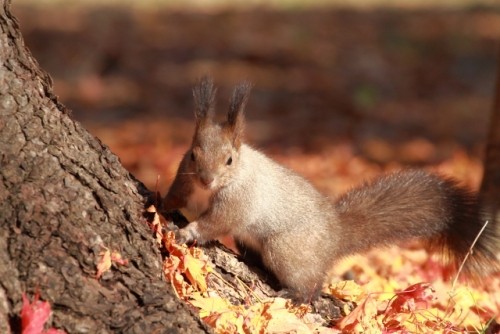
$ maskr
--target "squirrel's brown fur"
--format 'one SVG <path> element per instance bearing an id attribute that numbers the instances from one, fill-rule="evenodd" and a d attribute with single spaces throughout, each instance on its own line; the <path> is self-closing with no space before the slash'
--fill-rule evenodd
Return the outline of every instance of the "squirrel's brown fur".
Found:
<path id="1" fill-rule="evenodd" d="M 425 240 L 434 248 L 442 248 L 456 267 L 464 259 L 472 243 L 484 224 L 476 198 L 472 193 L 458 186 L 455 181 L 420 170 L 404 171 L 388 175 L 349 191 L 333 202 L 321 194 L 305 179 L 242 142 L 244 123 L 243 112 L 251 86 L 246 83 L 237 86 L 231 99 L 227 122 L 218 125 L 214 120 L 215 89 L 211 79 L 203 78 L 194 90 L 196 126 L 193 142 L 180 164 L 176 177 L 164 201 L 164 209 L 186 209 L 195 215 L 196 219 L 176 234 L 180 242 L 196 241 L 202 243 L 230 234 L 237 240 L 260 254 L 265 265 L 275 274 L 279 281 L 299 298 L 310 299 L 320 290 L 328 271 L 338 258 L 379 245 L 387 245 L 413 238 Z M 499 267 L 496 255 L 498 240 L 492 223 L 481 235 L 465 268 L 471 274 L 482 272 L 488 267 Z"/>

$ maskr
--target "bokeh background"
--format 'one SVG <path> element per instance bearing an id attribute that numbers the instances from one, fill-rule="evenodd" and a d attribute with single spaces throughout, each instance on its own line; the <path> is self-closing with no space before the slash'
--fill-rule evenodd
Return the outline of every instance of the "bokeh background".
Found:
<path id="1" fill-rule="evenodd" d="M 404 1 L 377 0 L 247 1 L 153 1 L 81 0 L 77 1 L 13 0 L 13 11 L 19 21 L 27 45 L 41 65 L 53 77 L 56 94 L 79 121 L 117 154 L 127 168 L 150 188 L 164 192 L 175 174 L 177 164 L 191 139 L 193 127 L 191 86 L 204 74 L 212 74 L 219 88 L 218 112 L 224 117 L 232 87 L 241 80 L 250 80 L 254 86 L 247 110 L 247 138 L 250 143 L 307 176 L 324 191 L 332 195 L 383 170 L 408 166 L 448 166 L 452 174 L 475 187 L 481 178 L 481 162 L 492 104 L 498 45 L 500 38 L 500 4 L 496 1 L 453 0 L 441 1 L 408 0 Z"/>

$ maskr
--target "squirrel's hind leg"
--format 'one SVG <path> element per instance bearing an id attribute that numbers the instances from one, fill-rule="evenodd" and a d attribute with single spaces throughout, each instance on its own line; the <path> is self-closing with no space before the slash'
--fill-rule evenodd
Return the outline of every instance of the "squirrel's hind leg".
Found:
<path id="1" fill-rule="evenodd" d="M 304 255 L 296 250 L 283 249 L 283 244 L 277 243 L 272 243 L 272 245 L 278 245 L 278 247 L 266 247 L 262 253 L 262 259 L 265 265 L 276 277 L 284 288 L 280 294 L 281 296 L 291 298 L 294 302 L 303 303 L 309 303 L 317 298 L 321 291 L 324 280 L 326 276 L 323 268 L 317 267 L 313 261 L 309 261 Z"/>

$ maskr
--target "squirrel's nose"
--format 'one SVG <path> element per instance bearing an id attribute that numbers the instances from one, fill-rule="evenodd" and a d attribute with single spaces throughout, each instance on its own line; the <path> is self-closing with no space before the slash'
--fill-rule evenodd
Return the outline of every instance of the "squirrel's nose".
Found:
<path id="1" fill-rule="evenodd" d="M 203 185 L 208 186 L 214 181 L 214 177 L 211 175 L 200 175 L 200 180 Z"/>

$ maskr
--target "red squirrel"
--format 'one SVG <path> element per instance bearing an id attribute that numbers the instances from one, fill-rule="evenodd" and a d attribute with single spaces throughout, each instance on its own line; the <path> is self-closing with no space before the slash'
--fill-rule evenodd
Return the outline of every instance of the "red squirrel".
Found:
<path id="1" fill-rule="evenodd" d="M 476 196 L 471 192 L 459 186 L 455 180 L 438 176 L 422 170 L 408 170 L 386 175 L 349 191 L 332 202 L 302 177 L 243 142 L 244 123 L 244 110 L 251 88 L 249 83 L 239 84 L 233 91 L 226 122 L 219 124 L 214 119 L 215 90 L 212 79 L 204 77 L 193 90 L 195 105 L 195 131 L 191 146 L 183 157 L 172 185 L 163 201 L 164 210 L 180 209 L 194 214 L 194 220 L 175 234 L 179 243 L 192 242 L 204 243 L 229 234 L 244 245 L 260 254 L 264 264 L 295 297 L 307 300 L 313 298 L 320 290 L 328 272 L 339 258 L 377 246 L 389 245 L 415 238 L 428 242 L 429 246 L 443 250 L 448 259 L 457 267 L 465 257 L 484 223 Z M 491 223 L 482 233 L 465 265 L 465 272 L 476 274 L 498 266 L 496 255 L 499 240 Z"/>

